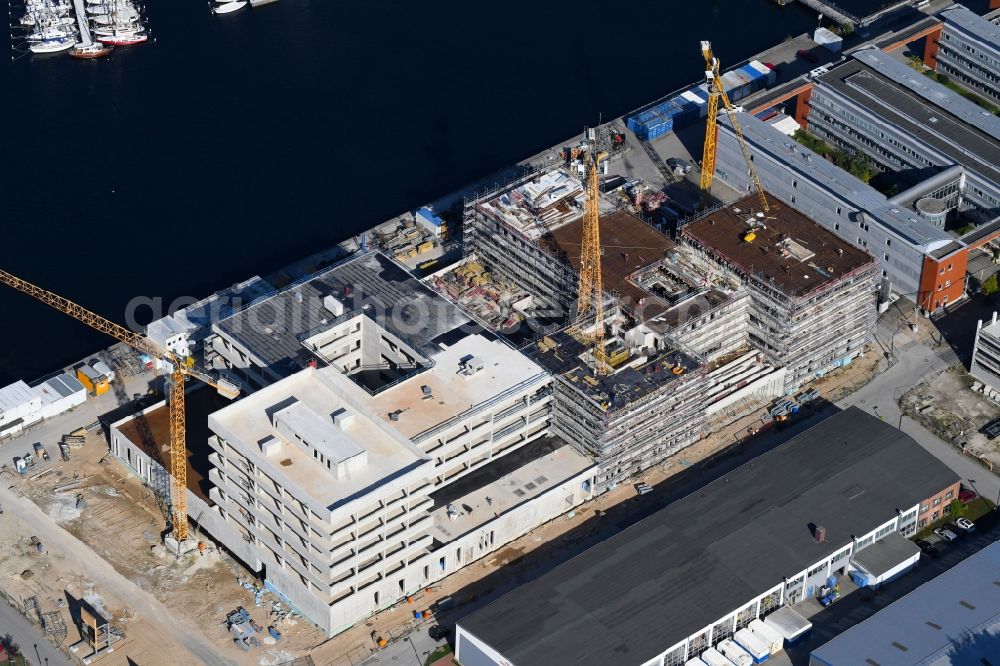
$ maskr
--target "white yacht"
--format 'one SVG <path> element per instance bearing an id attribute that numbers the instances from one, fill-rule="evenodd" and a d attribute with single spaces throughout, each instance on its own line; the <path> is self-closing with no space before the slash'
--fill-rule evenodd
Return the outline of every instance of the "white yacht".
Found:
<path id="1" fill-rule="evenodd" d="M 75 43 L 75 38 L 71 37 L 62 37 L 64 38 L 46 39 L 32 43 L 29 47 L 33 53 L 53 53 L 67 50 L 73 47 Z"/>
<path id="2" fill-rule="evenodd" d="M 213 10 L 215 14 L 222 14 L 234 12 L 244 7 L 248 4 L 247 0 L 226 0 L 216 5 Z"/>

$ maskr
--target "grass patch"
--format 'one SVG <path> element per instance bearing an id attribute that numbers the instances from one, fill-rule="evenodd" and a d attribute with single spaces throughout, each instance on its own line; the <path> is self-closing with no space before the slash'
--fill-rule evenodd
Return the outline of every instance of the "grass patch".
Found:
<path id="1" fill-rule="evenodd" d="M 974 522 L 994 509 L 994 503 L 987 499 L 978 496 L 977 498 L 965 504 L 961 517 L 965 517 Z M 952 513 L 945 515 L 940 519 L 917 532 L 913 539 L 924 539 L 933 534 L 933 530 L 955 520 L 959 515 Z"/>
<path id="2" fill-rule="evenodd" d="M 818 137 L 800 128 L 793 135 L 793 139 L 817 154 L 823 156 L 837 166 L 847 171 L 864 182 L 869 183 L 878 173 L 873 162 L 866 155 L 856 152 L 851 152 L 833 147 Z"/>
<path id="3" fill-rule="evenodd" d="M 928 70 L 923 73 L 937 82 L 953 91 L 987 111 L 996 115 L 1000 115 L 1000 107 L 974 93 L 952 80 L 947 76 L 936 72 L 932 70 Z"/>
<path id="4" fill-rule="evenodd" d="M 449 654 L 452 653 L 452 649 L 450 645 L 446 644 L 437 648 L 429 655 L 425 661 L 424 666 L 429 666 L 436 661 Z"/>

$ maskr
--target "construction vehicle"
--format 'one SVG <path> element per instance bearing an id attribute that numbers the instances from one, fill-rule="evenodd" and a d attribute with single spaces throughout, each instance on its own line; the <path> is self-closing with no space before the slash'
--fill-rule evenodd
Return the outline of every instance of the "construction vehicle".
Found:
<path id="1" fill-rule="evenodd" d="M 50 457 L 44 447 L 40 442 L 33 443 L 33 448 L 36 456 L 40 458 L 45 462 L 50 462 Z"/>
<path id="2" fill-rule="evenodd" d="M 187 492 L 186 475 L 187 455 L 185 439 L 185 383 L 188 377 L 193 377 L 215 388 L 223 396 L 231 399 L 239 396 L 239 388 L 224 379 L 217 378 L 198 368 L 190 356 L 182 357 L 161 347 L 144 336 L 134 332 L 65 298 L 19 278 L 0 269 L 0 281 L 16 290 L 26 294 L 75 319 L 126 344 L 139 352 L 161 360 L 167 373 L 167 384 L 170 444 L 169 449 L 169 472 L 172 481 L 171 496 L 172 514 L 171 518 L 173 535 L 178 544 L 188 539 Z"/>
<path id="3" fill-rule="evenodd" d="M 769 212 L 770 207 L 754 166 L 750 152 L 736 116 L 736 110 L 725 91 L 720 73 L 720 63 L 714 55 L 709 41 L 701 41 L 701 48 L 705 63 L 705 74 L 709 92 L 708 106 L 700 181 L 700 186 L 706 205 L 711 198 L 711 186 L 714 179 L 717 147 L 717 121 L 719 102 L 721 98 L 736 135 L 749 171 L 750 177 L 760 200 L 763 212 Z M 752 238 L 745 242 L 752 242 Z"/>

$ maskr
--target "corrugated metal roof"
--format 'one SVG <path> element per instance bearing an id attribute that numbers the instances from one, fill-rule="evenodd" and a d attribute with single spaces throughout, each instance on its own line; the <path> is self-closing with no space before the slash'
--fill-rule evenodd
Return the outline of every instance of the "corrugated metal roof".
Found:
<path id="1" fill-rule="evenodd" d="M 1000 118 L 944 86 L 921 74 L 892 56 L 876 48 L 855 51 L 852 56 L 888 79 L 905 87 L 936 106 L 941 108 L 967 123 L 981 130 L 994 139 L 1000 140 Z"/>
<path id="2" fill-rule="evenodd" d="M 36 398 L 35 394 L 29 386 L 23 381 L 20 380 L 0 389 L 0 413 L 20 408 L 29 403 Z"/>
<path id="3" fill-rule="evenodd" d="M 939 17 L 948 25 L 953 25 L 969 33 L 979 40 L 1000 51 L 1000 27 L 973 12 L 962 5 L 956 5 L 940 13 Z"/>
<path id="4" fill-rule="evenodd" d="M 995 659 L 1000 641 L 1000 543 L 993 543 L 817 649 L 811 653 L 825 664 L 878 664 L 900 666 L 920 664 L 936 665 L 953 664 L 986 664 L 988 659 Z"/>

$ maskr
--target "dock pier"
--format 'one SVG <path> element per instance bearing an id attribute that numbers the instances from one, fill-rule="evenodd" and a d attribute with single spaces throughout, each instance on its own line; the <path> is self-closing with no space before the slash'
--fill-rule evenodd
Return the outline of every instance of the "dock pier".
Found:
<path id="1" fill-rule="evenodd" d="M 85 0 L 74 0 L 74 8 L 80 35 L 80 44 L 84 47 L 90 47 L 94 43 L 90 32 L 89 27 L 85 4 Z"/>
<path id="2" fill-rule="evenodd" d="M 859 17 L 841 8 L 833 2 L 826 0 L 796 0 L 799 2 L 813 9 L 841 26 L 848 27 L 854 29 L 867 27 L 888 15 L 904 7 L 914 5 L 914 0 L 901 0 L 883 7 L 874 12 L 863 17 Z M 779 5 L 789 4 L 795 0 L 776 0 Z"/>

